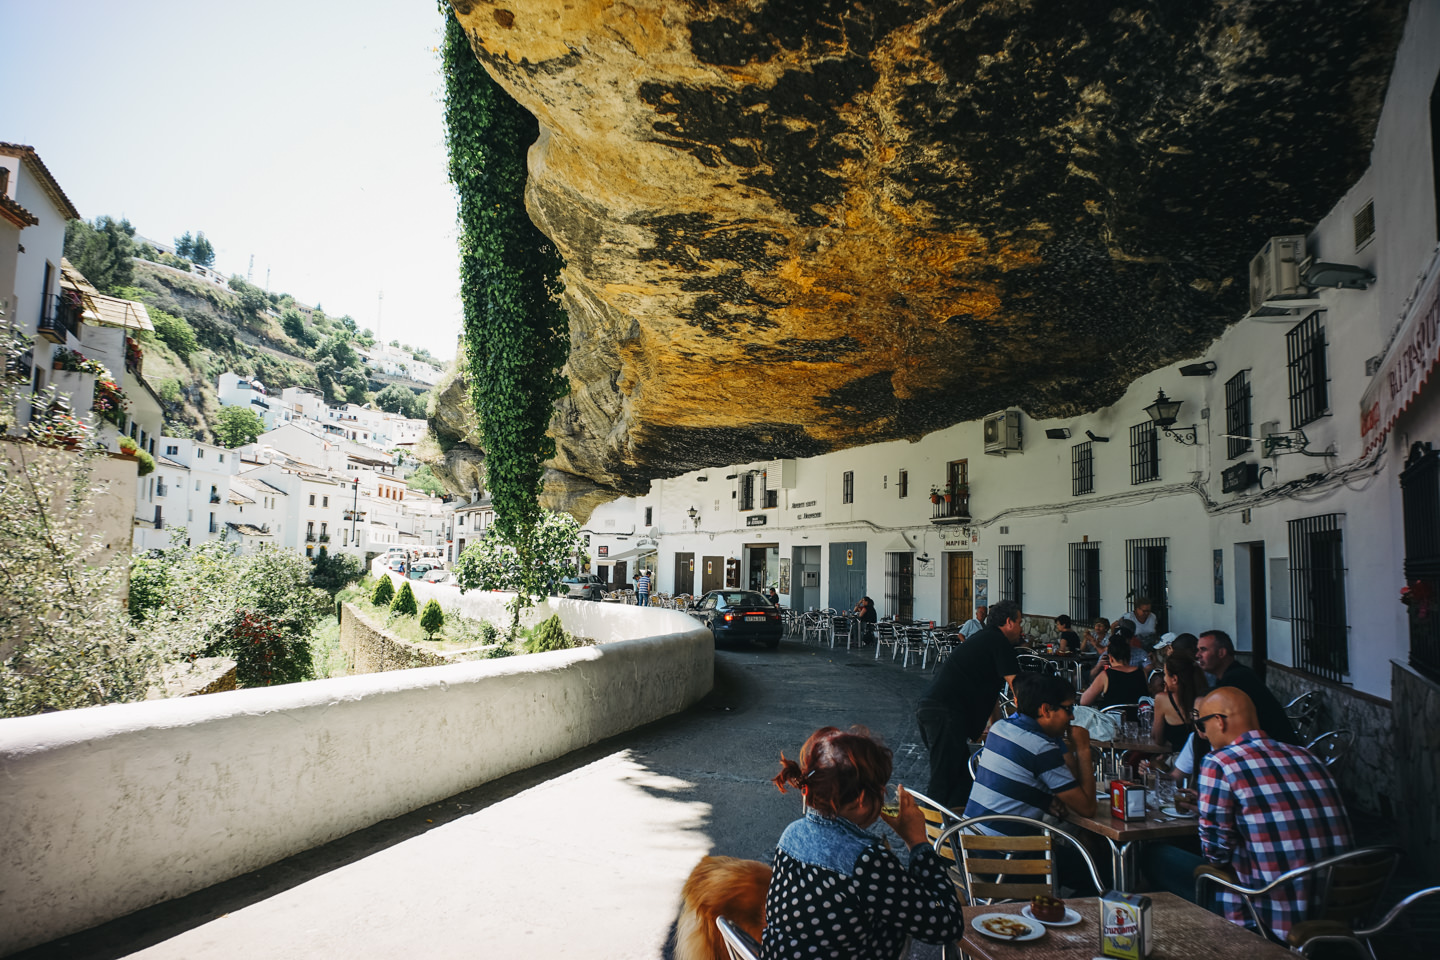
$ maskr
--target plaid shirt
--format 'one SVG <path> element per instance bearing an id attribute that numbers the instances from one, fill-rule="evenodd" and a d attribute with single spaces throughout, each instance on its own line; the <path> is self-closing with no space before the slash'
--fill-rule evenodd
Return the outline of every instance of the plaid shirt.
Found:
<path id="1" fill-rule="evenodd" d="M 1260 731 L 1249 731 L 1228 746 L 1206 755 L 1199 772 L 1199 833 L 1203 855 L 1212 863 L 1232 865 L 1240 884 L 1259 888 L 1287 871 L 1345 852 L 1352 844 L 1350 825 L 1336 785 L 1324 764 L 1305 749 L 1263 737 Z M 1259 919 L 1283 940 L 1292 925 L 1306 918 L 1308 903 L 1304 882 L 1280 886 L 1267 897 L 1255 899 Z M 1225 917 L 1238 925 L 1250 920 L 1239 896 L 1224 890 L 1219 896 Z"/>

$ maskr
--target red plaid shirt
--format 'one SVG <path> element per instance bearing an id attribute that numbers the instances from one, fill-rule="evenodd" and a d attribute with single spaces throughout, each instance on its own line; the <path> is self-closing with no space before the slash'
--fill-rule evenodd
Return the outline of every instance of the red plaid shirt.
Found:
<path id="1" fill-rule="evenodd" d="M 1258 731 L 1248 731 L 1228 746 L 1205 756 L 1199 774 L 1199 832 L 1203 854 L 1211 863 L 1232 865 L 1241 885 L 1259 887 L 1290 870 L 1345 852 L 1352 844 L 1350 825 L 1336 785 L 1324 764 L 1305 749 L 1266 738 Z M 1304 882 L 1285 885 L 1254 902 L 1260 919 L 1282 940 L 1292 925 L 1306 918 L 1308 906 Z M 1220 899 L 1226 918 L 1240 925 L 1250 919 L 1239 896 L 1222 890 Z"/>

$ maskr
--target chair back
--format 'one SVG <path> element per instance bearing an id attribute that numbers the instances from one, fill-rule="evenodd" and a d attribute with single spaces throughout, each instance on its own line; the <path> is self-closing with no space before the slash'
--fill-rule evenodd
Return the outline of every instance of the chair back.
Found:
<path id="1" fill-rule="evenodd" d="M 736 926 L 723 916 L 717 916 L 716 923 L 731 960 L 760 960 L 761 952 L 761 947 L 748 933 Z"/>
<path id="2" fill-rule="evenodd" d="M 933 845 L 946 828 L 962 821 L 963 817 L 941 804 L 922 794 L 906 789 L 913 797 L 925 820 L 927 840 Z M 937 852 L 948 859 L 954 860 L 953 852 L 948 854 L 937 847 Z"/>
<path id="3" fill-rule="evenodd" d="M 1321 703 L 1319 691 L 1312 690 L 1298 696 L 1287 703 L 1284 708 L 1285 714 L 1297 731 L 1307 734 L 1316 721 Z"/>
<path id="4" fill-rule="evenodd" d="M 1039 895 L 1053 895 L 1055 884 L 1053 842 L 1057 837 L 1074 847 L 1087 867 L 1097 895 L 1105 890 L 1092 857 L 1080 841 L 1065 831 L 1028 817 L 1006 814 L 987 814 L 962 820 L 946 828 L 932 845 L 941 856 L 956 857 L 955 847 L 966 887 L 959 890 L 963 903 L 990 902 L 1001 900 L 1028 900 Z M 1009 823 L 1023 826 L 1033 832 L 1022 836 L 996 836 L 980 833 L 976 827 L 988 823 Z"/>
<path id="5" fill-rule="evenodd" d="M 1019 666 L 1022 671 L 1038 673 L 1050 673 L 1052 664 L 1042 657 L 1032 654 L 1018 654 L 1017 659 Z"/>
<path id="6" fill-rule="evenodd" d="M 1333 857 L 1310 866 L 1315 878 L 1315 889 L 1310 892 L 1309 900 L 1318 906 L 1311 908 L 1311 918 L 1344 922 L 1354 927 L 1359 921 L 1373 916 L 1379 901 L 1399 861 L 1400 851 L 1393 847 L 1370 847 Z"/>
<path id="7" fill-rule="evenodd" d="M 1328 767 L 1334 767 L 1347 756 L 1354 742 L 1355 734 L 1348 730 L 1337 730 L 1324 733 L 1309 742 L 1305 747 Z"/>

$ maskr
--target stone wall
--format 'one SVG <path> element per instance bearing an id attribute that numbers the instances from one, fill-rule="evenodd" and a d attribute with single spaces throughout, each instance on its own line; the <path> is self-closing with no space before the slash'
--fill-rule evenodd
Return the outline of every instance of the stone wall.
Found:
<path id="1" fill-rule="evenodd" d="M 1339 763 L 1336 778 L 1351 809 L 1389 818 L 1394 816 L 1398 797 L 1398 772 L 1395 756 L 1394 729 L 1392 705 L 1388 702 L 1271 662 L 1266 665 L 1265 683 L 1283 704 L 1312 689 L 1320 692 L 1320 708 L 1310 736 L 1338 729 L 1354 731 L 1356 738 L 1351 755 Z"/>
<path id="2" fill-rule="evenodd" d="M 1392 687 L 1395 715 L 1405 719 L 1395 728 L 1393 762 L 1397 773 L 1399 807 L 1398 819 L 1405 847 L 1426 872 L 1427 883 L 1440 883 L 1440 788 L 1440 685 L 1420 675 L 1407 665 L 1392 660 Z"/>
<path id="3" fill-rule="evenodd" d="M 346 661 L 347 672 L 351 675 L 410 669 L 418 667 L 439 666 L 455 662 L 455 655 L 426 649 L 392 635 L 366 617 L 356 605 L 345 602 L 342 606 L 339 642 Z"/>

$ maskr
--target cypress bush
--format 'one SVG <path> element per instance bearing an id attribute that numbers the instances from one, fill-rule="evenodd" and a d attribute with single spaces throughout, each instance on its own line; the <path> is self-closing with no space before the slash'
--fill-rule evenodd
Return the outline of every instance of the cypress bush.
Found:
<path id="1" fill-rule="evenodd" d="M 529 639 L 525 643 L 525 650 L 532 653 L 566 649 L 575 646 L 573 638 L 563 627 L 557 613 L 543 621 L 534 628 Z"/>
<path id="2" fill-rule="evenodd" d="M 420 617 L 420 625 L 426 632 L 429 639 L 433 639 L 435 634 L 443 627 L 445 620 L 444 612 L 436 599 L 428 600 Z M 407 582 L 406 588 L 410 587 Z"/>
<path id="3" fill-rule="evenodd" d="M 407 580 L 402 585 L 399 591 L 395 596 L 390 605 L 391 614 L 413 616 L 418 612 L 418 605 L 410 584 Z"/>
<path id="4" fill-rule="evenodd" d="M 382 573 L 379 577 L 374 588 L 370 598 L 372 604 L 378 606 L 388 606 L 395 594 L 393 584 L 389 576 Z"/>

